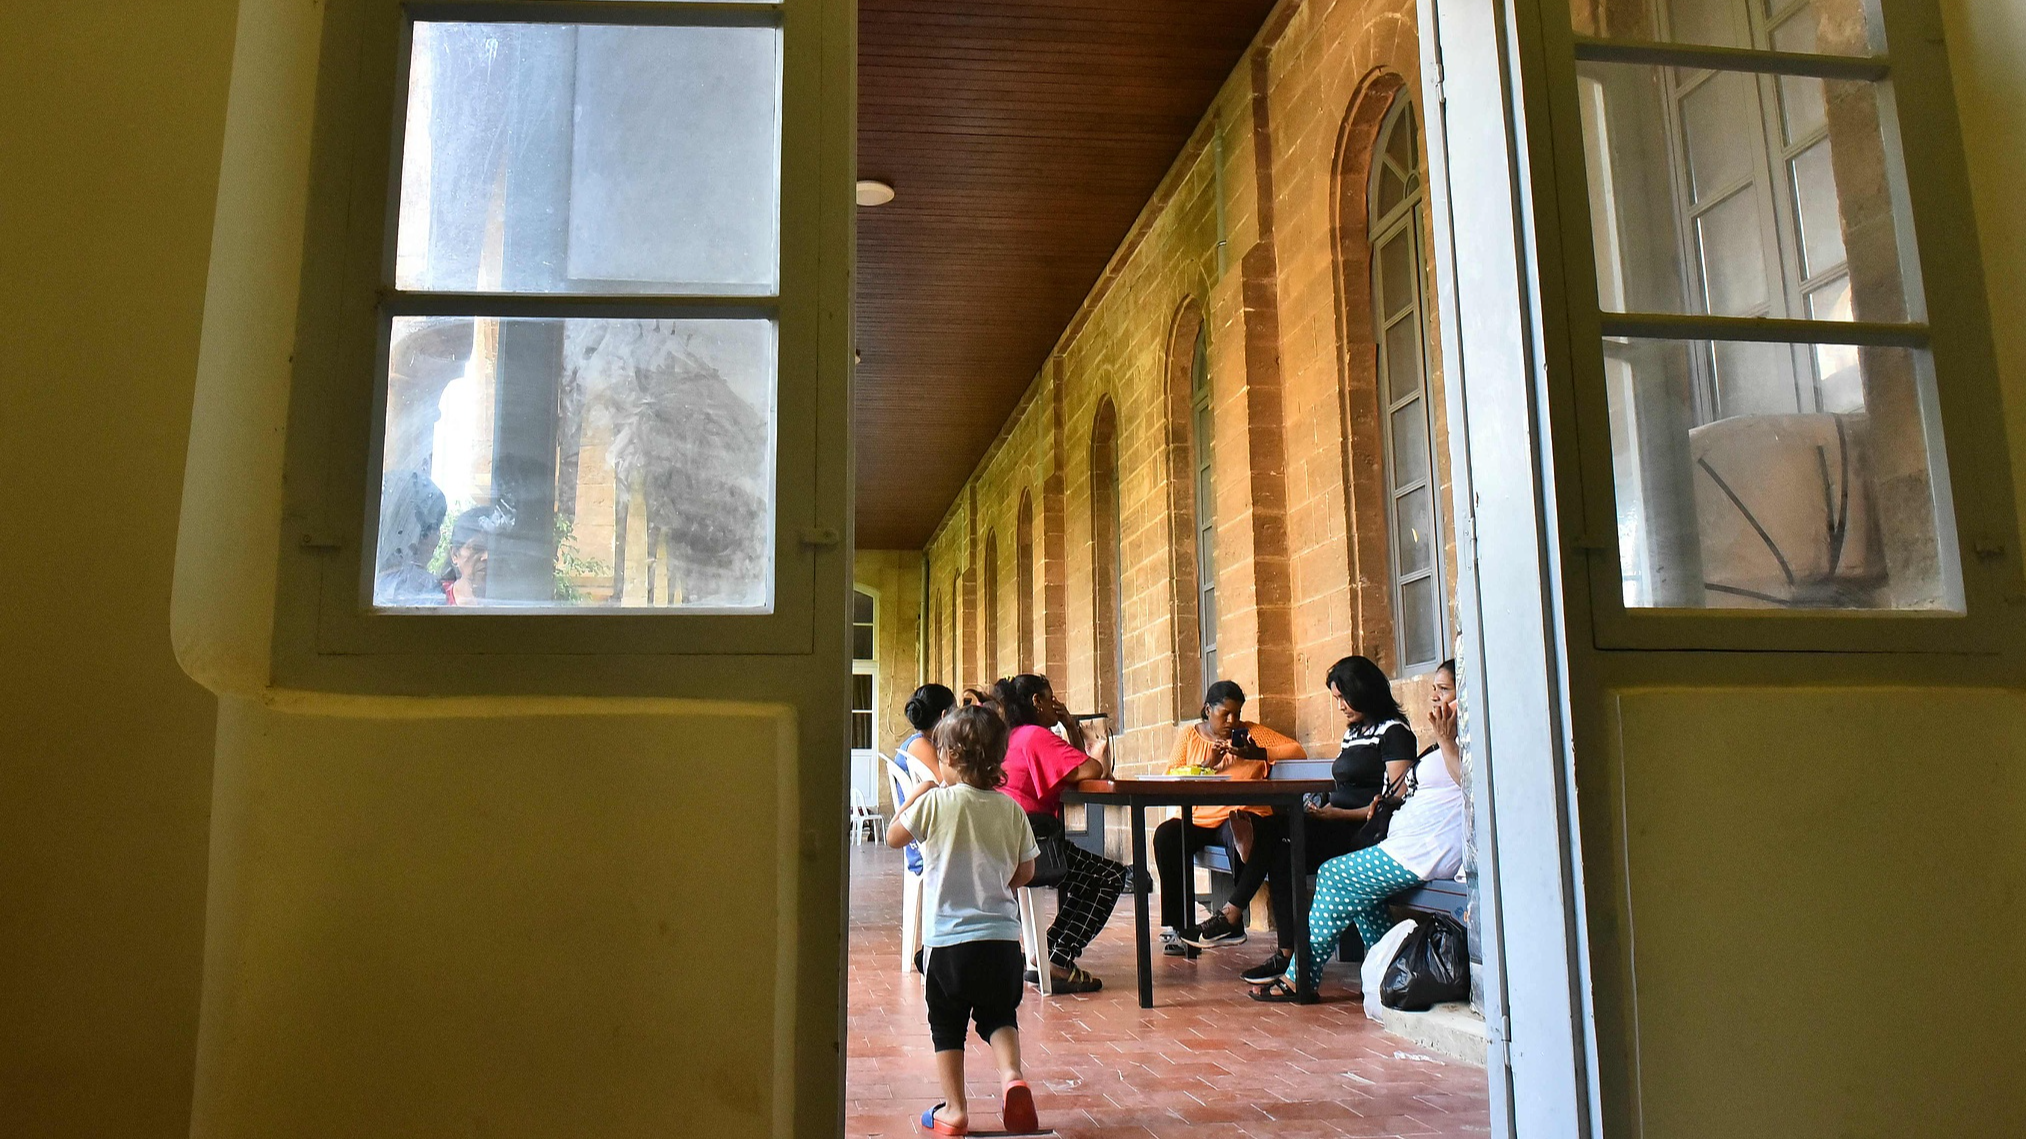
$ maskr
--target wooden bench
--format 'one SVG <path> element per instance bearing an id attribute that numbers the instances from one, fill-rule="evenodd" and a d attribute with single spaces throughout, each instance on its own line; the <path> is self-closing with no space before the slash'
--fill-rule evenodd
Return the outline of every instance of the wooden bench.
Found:
<path id="1" fill-rule="evenodd" d="M 1448 916 L 1469 930 L 1470 889 L 1466 883 L 1453 880 L 1430 881 L 1390 897 L 1387 904 L 1395 909 Z M 1274 764 L 1270 777 L 1274 779 L 1330 779 L 1333 760 L 1327 759 L 1282 760 Z M 1214 882 L 1219 876 L 1228 882 L 1233 870 L 1228 851 L 1221 845 L 1214 845 L 1197 852 L 1196 864 L 1211 870 Z M 1340 938 L 1339 960 L 1350 961 L 1362 959 L 1363 945 L 1352 928 Z M 1470 960 L 1481 961 L 1479 945 L 1474 929 L 1470 938 Z"/>

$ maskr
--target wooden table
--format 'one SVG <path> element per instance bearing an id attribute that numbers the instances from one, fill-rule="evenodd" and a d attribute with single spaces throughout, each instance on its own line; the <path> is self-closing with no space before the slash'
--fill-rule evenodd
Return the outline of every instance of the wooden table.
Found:
<path id="1" fill-rule="evenodd" d="M 1085 781 L 1064 790 L 1063 803 L 1096 806 L 1125 805 L 1130 814 L 1134 877 L 1133 884 L 1137 948 L 1136 965 L 1140 1007 L 1153 1008 L 1151 932 L 1145 893 L 1137 888 L 1142 875 L 1147 875 L 1145 810 L 1149 807 L 1178 806 L 1184 827 L 1190 825 L 1193 806 L 1272 806 L 1283 810 L 1289 818 L 1290 858 L 1294 872 L 1288 875 L 1293 895 L 1294 928 L 1291 932 L 1298 991 L 1307 995 L 1314 990 L 1314 971 L 1321 963 L 1311 962 L 1308 943 L 1308 916 L 1304 795 L 1329 791 L 1334 783 L 1328 779 L 1285 779 L 1245 780 L 1163 777 L 1143 777 Z M 1184 915 L 1194 916 L 1192 866 L 1182 877 Z"/>

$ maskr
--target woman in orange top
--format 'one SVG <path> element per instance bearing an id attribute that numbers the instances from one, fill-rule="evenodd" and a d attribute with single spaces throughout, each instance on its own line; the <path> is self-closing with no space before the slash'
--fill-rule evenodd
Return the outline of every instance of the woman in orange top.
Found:
<path id="1" fill-rule="evenodd" d="M 1251 814 L 1266 813 L 1271 808 L 1214 806 L 1195 808 L 1187 831 L 1179 818 L 1161 823 L 1152 838 L 1161 885 L 1164 954 L 1194 956 L 1202 946 L 1243 943 L 1242 907 L 1250 901 L 1250 892 L 1231 898 L 1199 928 L 1190 925 L 1182 904 L 1180 886 L 1194 853 L 1216 840 L 1225 843 L 1235 873 L 1250 852 L 1252 836 Z M 1203 769 L 1234 779 L 1267 779 L 1273 761 L 1305 757 L 1300 744 L 1268 728 L 1242 720 L 1245 693 L 1237 683 L 1222 679 L 1211 685 L 1205 696 L 1200 723 L 1181 729 L 1172 752 L 1169 774 L 1202 773 Z"/>

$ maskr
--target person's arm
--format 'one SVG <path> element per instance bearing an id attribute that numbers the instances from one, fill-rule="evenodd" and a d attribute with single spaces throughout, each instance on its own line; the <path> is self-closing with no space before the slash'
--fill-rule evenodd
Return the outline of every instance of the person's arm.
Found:
<path id="1" fill-rule="evenodd" d="M 1199 734 L 1193 724 L 1182 728 L 1177 734 L 1171 753 L 1168 769 L 1172 771 L 1177 768 L 1191 765 L 1190 736 Z"/>
<path id="2" fill-rule="evenodd" d="M 1035 861 L 1032 857 L 1018 864 L 1009 882 L 1009 887 L 1017 890 L 1033 880 L 1035 870 Z"/>
<path id="3" fill-rule="evenodd" d="M 1262 725 L 1253 724 L 1248 728 L 1253 741 L 1263 749 L 1265 759 L 1269 762 L 1304 759 L 1306 755 L 1304 748 L 1296 741 Z"/>
<path id="4" fill-rule="evenodd" d="M 1091 779 L 1110 778 L 1109 735 L 1099 735 L 1094 739 L 1090 736 L 1087 725 L 1096 721 L 1084 721 L 1085 753 L 1089 756 L 1063 777 L 1057 784 L 1080 782 Z M 1074 748 L 1065 743 L 1063 747 L 1073 752 Z"/>
<path id="5" fill-rule="evenodd" d="M 917 837 L 912 834 L 906 824 L 908 812 L 922 796 L 938 784 L 925 780 L 918 784 L 909 794 L 903 803 L 896 811 L 895 821 L 889 826 L 886 839 L 890 848 L 902 848 L 915 841 Z"/>

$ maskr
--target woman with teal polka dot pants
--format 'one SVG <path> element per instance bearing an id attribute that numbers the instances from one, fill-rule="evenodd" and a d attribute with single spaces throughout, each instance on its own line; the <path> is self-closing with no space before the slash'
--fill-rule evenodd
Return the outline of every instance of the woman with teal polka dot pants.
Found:
<path id="1" fill-rule="evenodd" d="M 1309 916 L 1312 967 L 1316 976 L 1335 955 L 1339 939 L 1346 927 L 1355 923 L 1366 947 L 1374 946 L 1389 928 L 1384 899 L 1425 882 L 1377 846 L 1328 859 L 1319 869 Z M 1294 964 L 1291 960 L 1282 980 L 1255 994 L 1255 999 L 1282 1001 L 1297 999 Z"/>

